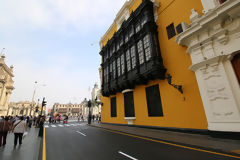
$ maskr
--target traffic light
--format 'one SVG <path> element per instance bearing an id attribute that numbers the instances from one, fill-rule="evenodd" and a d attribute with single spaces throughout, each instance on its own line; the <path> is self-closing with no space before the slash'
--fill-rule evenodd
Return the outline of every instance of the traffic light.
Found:
<path id="1" fill-rule="evenodd" d="M 42 102 L 42 106 L 46 106 L 46 102 L 47 103 L 44 99 Z"/>

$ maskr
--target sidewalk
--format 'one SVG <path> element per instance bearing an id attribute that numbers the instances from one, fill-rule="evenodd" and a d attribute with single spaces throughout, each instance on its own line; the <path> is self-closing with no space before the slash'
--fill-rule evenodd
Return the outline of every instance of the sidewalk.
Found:
<path id="1" fill-rule="evenodd" d="M 23 139 L 22 144 L 21 146 L 17 145 L 14 149 L 14 134 L 12 133 L 8 134 L 7 139 L 7 143 L 5 147 L 0 147 L 0 159 L 3 160 L 38 160 L 39 153 L 40 149 L 41 138 L 38 137 L 39 128 L 32 128 L 28 130 L 28 135 Z"/>
<path id="2" fill-rule="evenodd" d="M 209 135 L 191 134 L 187 133 L 183 133 L 170 131 L 166 131 L 154 129 L 143 128 L 118 125 L 107 124 L 95 122 L 91 124 L 91 126 L 103 128 L 126 133 L 140 136 L 145 137 L 162 140 L 169 142 L 195 147 L 206 149 L 215 150 L 217 151 L 231 153 L 236 154 L 240 154 L 240 140 L 236 140 L 224 139 L 210 137 Z"/>

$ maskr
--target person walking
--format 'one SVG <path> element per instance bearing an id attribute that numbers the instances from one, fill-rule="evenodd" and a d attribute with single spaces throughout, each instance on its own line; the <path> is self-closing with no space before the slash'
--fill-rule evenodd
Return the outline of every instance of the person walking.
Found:
<path id="1" fill-rule="evenodd" d="M 39 137 L 43 137 L 43 132 L 44 124 L 45 120 L 44 117 L 41 117 L 39 122 L 39 126 L 40 130 L 39 128 L 39 134 L 38 135 Z"/>
<path id="2" fill-rule="evenodd" d="M 3 121 L 0 122 L 0 148 L 3 144 L 4 147 L 6 145 L 7 135 L 10 130 L 11 126 L 11 124 L 9 120 L 9 117 L 5 117 Z"/>
<path id="3" fill-rule="evenodd" d="M 14 123 L 13 127 L 12 131 L 13 129 L 14 137 L 14 146 L 18 145 L 17 144 L 18 138 L 19 140 L 19 145 L 23 144 L 22 143 L 22 139 L 24 131 L 27 131 L 27 126 L 25 120 L 24 122 L 24 117 L 20 117 L 20 120 L 18 120 Z"/>

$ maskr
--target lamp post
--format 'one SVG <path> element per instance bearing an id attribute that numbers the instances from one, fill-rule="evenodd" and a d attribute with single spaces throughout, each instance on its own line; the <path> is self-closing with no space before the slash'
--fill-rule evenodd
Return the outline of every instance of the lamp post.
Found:
<path id="1" fill-rule="evenodd" d="M 91 109 L 92 103 L 90 99 L 89 98 L 87 105 L 89 109 L 88 120 L 88 124 L 91 124 L 91 119 L 92 117 L 90 109 Z"/>
<path id="2" fill-rule="evenodd" d="M 35 81 L 34 92 L 33 93 L 31 105 L 30 111 L 30 115 L 31 117 L 31 113 L 33 108 L 33 104 L 34 98 L 36 91 L 37 81 Z"/>

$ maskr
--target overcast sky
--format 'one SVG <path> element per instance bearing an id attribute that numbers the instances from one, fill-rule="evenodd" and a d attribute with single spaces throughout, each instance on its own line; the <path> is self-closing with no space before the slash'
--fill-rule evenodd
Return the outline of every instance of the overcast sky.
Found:
<path id="1" fill-rule="evenodd" d="M 46 97 L 48 108 L 52 107 L 53 103 L 57 102 L 62 103 L 80 103 L 85 97 L 90 98 L 89 85 L 91 89 L 96 82 L 100 84 L 99 74 L 98 69 L 100 64 L 99 45 L 99 41 L 101 37 L 112 23 L 118 11 L 126 0 L 1 0 L 0 5 L 0 49 L 5 48 L 4 54 L 6 55 L 5 63 L 9 66 L 14 65 L 14 90 L 10 100 L 15 102 L 28 100 L 31 101 L 34 88 L 34 82 L 37 81 L 38 83 L 36 91 L 35 101 Z"/>

